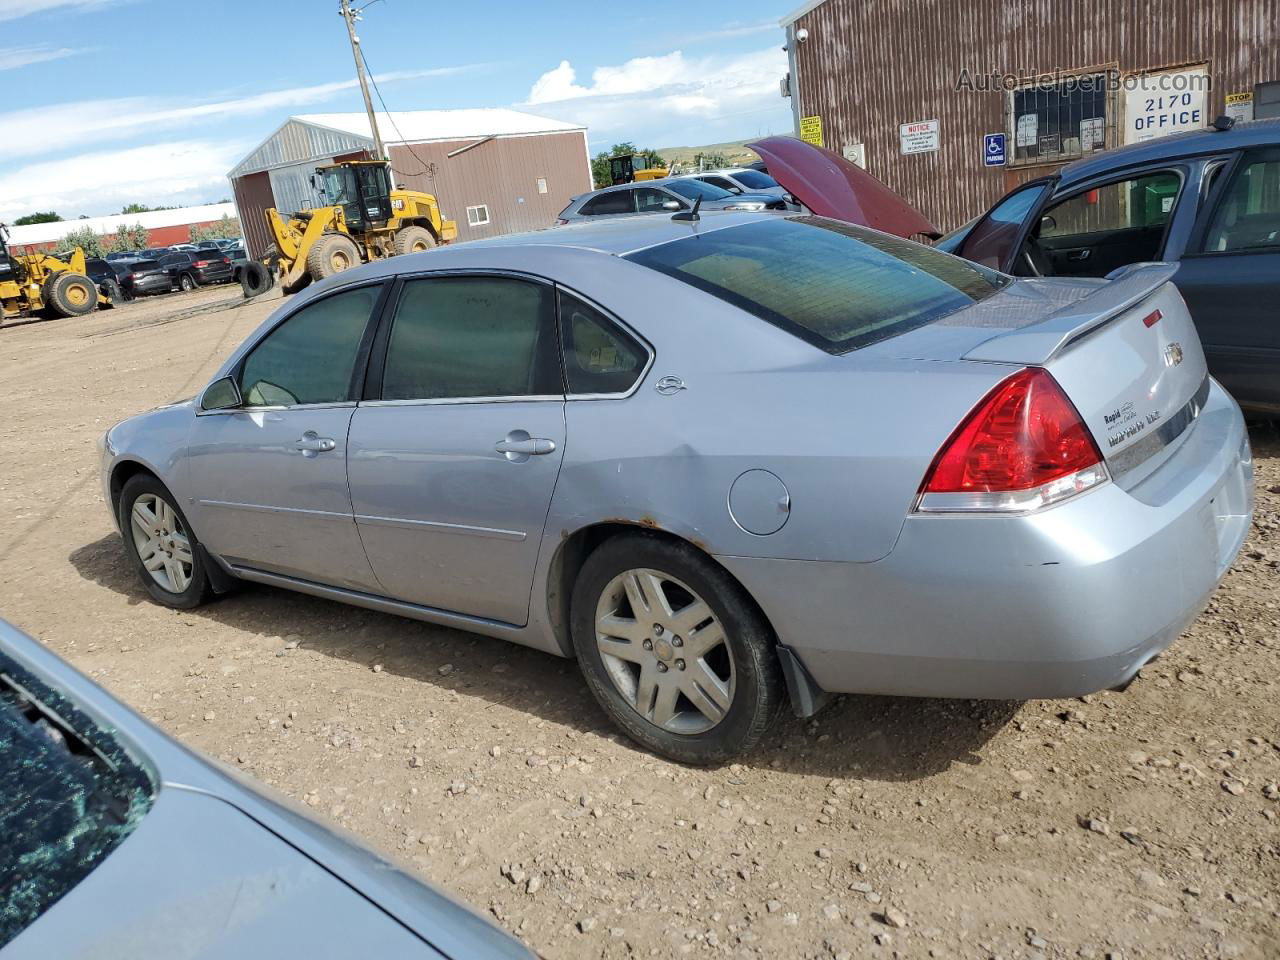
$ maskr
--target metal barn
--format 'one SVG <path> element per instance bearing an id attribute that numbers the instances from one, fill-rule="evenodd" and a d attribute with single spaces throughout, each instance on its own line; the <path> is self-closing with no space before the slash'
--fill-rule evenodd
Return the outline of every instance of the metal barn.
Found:
<path id="1" fill-rule="evenodd" d="M 461 110 L 378 113 L 378 126 L 389 155 L 395 185 L 435 194 L 445 215 L 458 223 L 459 241 L 550 226 L 571 197 L 592 188 L 585 127 L 506 109 L 465 109 Z M 250 254 L 262 257 L 270 241 L 263 213 L 271 206 L 286 214 L 325 205 L 312 183 L 315 166 L 336 161 L 371 158 L 375 147 L 366 113 L 335 113 L 292 116 L 228 173 Z"/>
<path id="2" fill-rule="evenodd" d="M 783 19 L 790 70 L 782 91 L 790 96 L 797 132 L 863 165 L 946 230 L 968 221 L 1018 183 L 1054 172 L 1060 165 L 1094 151 L 1190 129 L 1203 129 L 1222 113 L 1247 120 L 1264 114 L 1280 73 L 1280 0 L 1106 0 L 1090 3 L 1055 0 L 811 0 Z"/>

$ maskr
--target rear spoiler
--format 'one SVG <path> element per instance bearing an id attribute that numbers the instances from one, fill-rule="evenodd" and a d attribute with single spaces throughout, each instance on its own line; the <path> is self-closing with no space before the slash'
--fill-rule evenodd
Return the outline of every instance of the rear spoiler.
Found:
<path id="1" fill-rule="evenodd" d="M 1150 262 L 1127 265 L 1108 275 L 1109 282 L 1099 286 L 1097 291 L 1052 314 L 1044 320 L 1010 332 L 997 335 L 971 349 L 963 358 L 967 360 L 1034 365 L 1043 365 L 1069 343 L 1103 325 L 1140 302 L 1173 278 L 1178 268 L 1177 263 Z"/>

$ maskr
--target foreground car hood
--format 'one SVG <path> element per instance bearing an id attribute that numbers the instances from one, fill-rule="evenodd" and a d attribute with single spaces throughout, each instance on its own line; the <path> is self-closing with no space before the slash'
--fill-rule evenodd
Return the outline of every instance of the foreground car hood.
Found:
<path id="1" fill-rule="evenodd" d="M 870 174 L 831 151 L 791 137 L 770 137 L 746 144 L 764 160 L 770 174 L 789 192 L 815 214 L 869 227 L 906 238 L 921 234 L 936 239 L 942 233 L 924 216 L 888 187 Z"/>

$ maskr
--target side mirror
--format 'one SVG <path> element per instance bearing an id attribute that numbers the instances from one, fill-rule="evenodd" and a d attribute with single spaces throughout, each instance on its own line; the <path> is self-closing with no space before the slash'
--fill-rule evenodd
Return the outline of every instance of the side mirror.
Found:
<path id="1" fill-rule="evenodd" d="M 1050 215 L 1044 215 L 1040 221 L 1040 231 L 1042 232 L 1047 230 L 1050 231 L 1054 230 L 1057 226 L 1055 218 Z"/>
<path id="2" fill-rule="evenodd" d="M 200 401 L 201 409 L 207 411 L 240 408 L 243 404 L 239 388 L 234 378 L 229 375 L 211 383 L 205 390 Z"/>
<path id="3" fill-rule="evenodd" d="M 672 200 L 667 200 L 662 203 L 662 208 L 665 210 L 676 211 L 682 209 L 682 205 L 678 201 Z"/>
<path id="4" fill-rule="evenodd" d="M 732 185 L 726 188 L 730 193 L 737 195 L 742 195 L 745 191 L 740 187 Z"/>

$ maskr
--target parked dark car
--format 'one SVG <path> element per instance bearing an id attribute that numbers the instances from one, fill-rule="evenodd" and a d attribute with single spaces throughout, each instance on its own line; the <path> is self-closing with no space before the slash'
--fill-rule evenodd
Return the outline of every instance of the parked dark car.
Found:
<path id="1" fill-rule="evenodd" d="M 100 291 L 114 301 L 133 299 L 124 289 L 122 278 L 131 272 L 126 263 L 94 257 L 86 259 L 86 273 L 93 282 L 98 285 Z"/>
<path id="2" fill-rule="evenodd" d="M 322 960 L 361 956 L 431 960 L 533 960 L 531 952 L 484 918 L 251 782 L 174 741 L 35 641 L 0 620 L 0 743 L 4 773 L 0 780 L 0 868 L 5 879 L 0 918 L 0 950 L 5 958 L 144 957 L 238 958 L 299 957 Z"/>
<path id="3" fill-rule="evenodd" d="M 175 252 L 161 258 L 159 262 L 168 272 L 174 286 L 184 291 L 194 289 L 198 286 L 215 283 L 231 281 L 234 277 L 230 260 L 222 251 L 196 250 Z"/>
<path id="4" fill-rule="evenodd" d="M 129 297 L 169 292 L 173 289 L 173 280 L 166 269 L 158 260 L 144 259 L 128 263 L 129 271 L 121 280 L 121 287 Z"/>
<path id="5" fill-rule="evenodd" d="M 1245 408 L 1264 415 L 1280 415 L 1280 322 L 1276 322 L 1280 292 L 1280 118 L 1239 123 L 1229 128 L 1174 135 L 1097 154 L 1065 166 L 1058 173 L 1020 185 L 974 222 L 943 239 L 938 246 L 979 263 L 1020 276 L 1104 277 L 1129 264 L 1160 260 L 1178 262 L 1175 282 L 1192 312 L 1212 373 Z"/>

